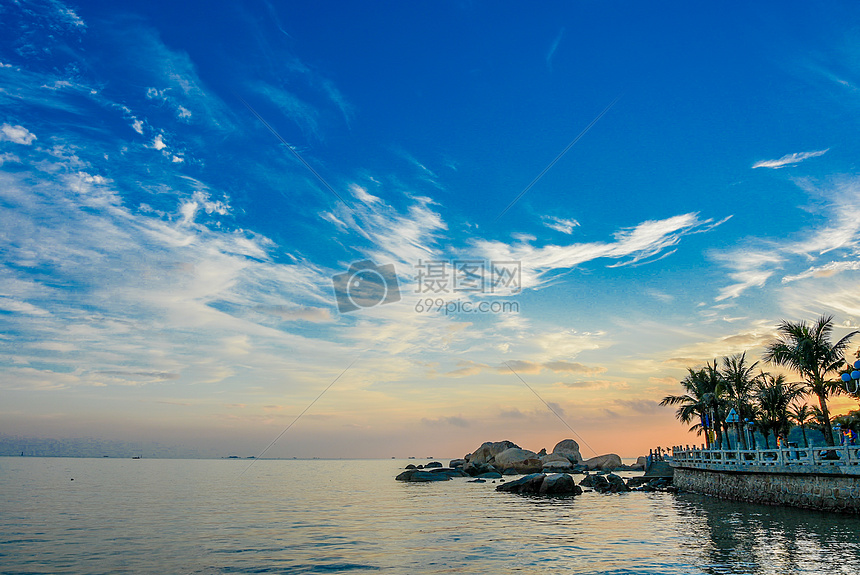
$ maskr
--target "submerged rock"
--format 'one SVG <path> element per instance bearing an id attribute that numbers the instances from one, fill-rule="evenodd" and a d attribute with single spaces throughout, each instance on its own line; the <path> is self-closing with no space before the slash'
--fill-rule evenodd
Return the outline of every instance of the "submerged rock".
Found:
<path id="1" fill-rule="evenodd" d="M 493 471 L 485 473 L 476 476 L 477 478 L 486 479 L 500 479 L 502 478 L 502 474 L 501 474 L 496 471 Z"/>
<path id="2" fill-rule="evenodd" d="M 452 478 L 444 473 L 435 473 L 416 469 L 412 469 L 403 472 L 396 476 L 396 481 L 413 482 L 421 482 L 444 481 L 450 480 Z"/>

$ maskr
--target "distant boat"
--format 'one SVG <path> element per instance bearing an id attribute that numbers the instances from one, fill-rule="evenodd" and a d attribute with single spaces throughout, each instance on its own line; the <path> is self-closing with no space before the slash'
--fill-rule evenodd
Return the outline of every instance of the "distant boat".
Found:
<path id="1" fill-rule="evenodd" d="M 141 459 L 141 456 L 133 456 L 132 458 L 133 460 L 137 460 Z"/>

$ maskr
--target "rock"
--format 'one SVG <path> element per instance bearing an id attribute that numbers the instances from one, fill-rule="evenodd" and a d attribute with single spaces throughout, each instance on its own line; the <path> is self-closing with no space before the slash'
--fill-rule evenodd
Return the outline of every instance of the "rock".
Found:
<path id="1" fill-rule="evenodd" d="M 587 460 L 582 463 L 589 469 L 587 470 L 612 470 L 621 466 L 622 464 L 621 458 L 616 454 L 607 454 L 605 455 L 601 455 Z"/>
<path id="2" fill-rule="evenodd" d="M 565 464 L 561 462 L 551 462 L 542 466 L 541 471 L 545 473 L 567 473 L 572 471 L 570 464 Z"/>
<path id="3" fill-rule="evenodd" d="M 584 460 L 580 452 L 578 443 L 572 439 L 566 439 L 559 442 L 553 449 L 553 454 L 561 455 L 569 459 L 571 463 L 575 464 Z"/>
<path id="4" fill-rule="evenodd" d="M 474 476 L 480 475 L 480 474 L 494 471 L 498 471 L 494 466 L 484 463 L 474 463 L 470 461 L 463 466 L 462 470 L 469 475 Z"/>
<path id="5" fill-rule="evenodd" d="M 586 475 L 585 478 L 580 481 L 579 485 L 585 487 L 591 488 L 599 492 L 604 492 L 608 491 L 610 486 L 608 481 L 604 475 Z"/>
<path id="6" fill-rule="evenodd" d="M 503 476 L 499 473 L 495 471 L 491 471 L 491 472 L 484 473 L 477 476 L 476 475 L 477 478 L 486 479 L 501 479 Z"/>
<path id="7" fill-rule="evenodd" d="M 444 468 L 433 468 L 429 470 L 424 470 L 430 473 L 435 473 L 444 474 L 451 478 L 456 477 L 468 477 L 467 473 L 460 469 Z"/>
<path id="8" fill-rule="evenodd" d="M 543 448 L 537 453 L 538 457 L 542 457 L 547 455 L 546 449 L 544 448 Z"/>
<path id="9" fill-rule="evenodd" d="M 497 487 L 496 490 L 501 491 L 517 493 L 539 493 L 540 487 L 546 475 L 541 473 L 534 473 L 506 483 Z"/>
<path id="10" fill-rule="evenodd" d="M 428 468 L 439 468 L 443 467 L 441 463 L 437 461 L 433 461 L 433 462 L 428 463 L 423 467 Z"/>
<path id="11" fill-rule="evenodd" d="M 645 456 L 639 456 L 636 461 L 636 465 L 641 465 L 644 467 L 647 463 L 647 457 Z"/>
<path id="12" fill-rule="evenodd" d="M 411 469 L 416 469 L 416 466 L 413 464 L 409 464 L 404 468 L 408 470 Z"/>
<path id="13" fill-rule="evenodd" d="M 518 475 L 519 473 L 514 469 L 506 469 L 502 471 L 503 476 L 504 475 Z"/>
<path id="14" fill-rule="evenodd" d="M 494 466 L 498 469 L 513 469 L 521 473 L 535 473 L 540 471 L 543 465 L 537 454 L 531 451 L 519 448 L 509 448 L 495 456 Z"/>
<path id="15" fill-rule="evenodd" d="M 554 474 L 548 475 L 541 473 L 536 473 L 527 475 L 521 478 L 496 487 L 496 491 L 502 491 L 523 494 L 564 495 L 578 495 L 583 492 L 575 483 L 572 477 L 567 474 Z"/>
<path id="16" fill-rule="evenodd" d="M 547 495 L 581 495 L 582 489 L 578 486 L 570 475 L 565 473 L 547 474 L 541 485 L 539 493 Z"/>
<path id="17" fill-rule="evenodd" d="M 613 493 L 625 492 L 629 491 L 629 490 L 623 479 L 619 476 L 611 473 L 605 476 L 610 485 L 610 492 Z"/>
<path id="18" fill-rule="evenodd" d="M 611 473 L 607 474 L 600 474 L 588 475 L 580 482 L 580 486 L 589 487 L 600 493 L 612 493 L 625 492 L 629 490 L 623 479 L 617 475 Z"/>
<path id="19" fill-rule="evenodd" d="M 436 473 L 415 469 L 412 470 L 407 470 L 396 476 L 396 481 L 416 482 L 446 481 L 451 479 L 446 473 Z"/>
<path id="20" fill-rule="evenodd" d="M 468 461 L 475 464 L 482 463 L 492 463 L 493 458 L 498 454 L 508 449 L 520 447 L 509 441 L 505 440 L 500 442 L 486 442 L 483 444 L 469 456 Z"/>
<path id="21" fill-rule="evenodd" d="M 418 469 L 424 469 L 424 466 L 421 464 L 420 464 L 415 467 Z"/>
<path id="22" fill-rule="evenodd" d="M 473 479 L 466 482 L 468 483 L 486 483 L 486 480 L 484 479 L 476 478 L 478 479 Z"/>
<path id="23" fill-rule="evenodd" d="M 457 468 L 462 467 L 466 464 L 466 459 L 454 459 L 449 462 L 449 467 L 452 468 Z"/>

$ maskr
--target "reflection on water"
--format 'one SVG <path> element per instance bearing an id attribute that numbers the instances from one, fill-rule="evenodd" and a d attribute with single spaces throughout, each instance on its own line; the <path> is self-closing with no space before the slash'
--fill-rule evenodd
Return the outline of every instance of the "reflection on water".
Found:
<path id="1" fill-rule="evenodd" d="M 692 545 L 701 544 L 701 570 L 706 573 L 762 573 L 770 574 L 827 572 L 832 573 L 857 573 L 860 550 L 858 539 L 860 535 L 860 517 L 781 507 L 756 505 L 716 499 L 690 494 L 676 496 L 673 506 L 678 514 L 689 522 Z"/>
<path id="2" fill-rule="evenodd" d="M 495 492 L 493 483 L 471 484 L 464 479 L 430 484 L 405 484 L 392 480 L 406 461 L 258 461 L 244 474 L 248 461 L 0 458 L 0 573 L 447 573 L 500 573 L 518 570 L 536 572 L 653 574 L 732 573 L 775 574 L 779 573 L 860 573 L 860 551 L 855 540 L 860 530 L 860 518 L 715 500 L 699 496 L 637 493 L 606 495 L 587 493 L 576 498 L 540 499 Z"/>

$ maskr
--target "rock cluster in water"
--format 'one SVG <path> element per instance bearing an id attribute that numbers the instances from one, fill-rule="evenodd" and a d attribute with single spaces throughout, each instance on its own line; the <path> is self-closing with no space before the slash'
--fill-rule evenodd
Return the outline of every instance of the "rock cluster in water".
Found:
<path id="1" fill-rule="evenodd" d="M 558 443 L 549 454 L 543 449 L 537 453 L 521 447 L 510 441 L 486 442 L 473 452 L 461 459 L 451 460 L 449 467 L 460 468 L 473 477 L 490 471 L 506 474 L 520 474 L 543 473 L 625 470 L 644 470 L 644 457 L 633 466 L 625 466 L 617 454 L 607 454 L 584 460 L 581 454 L 578 443 L 572 439 L 565 439 Z"/>
<path id="2" fill-rule="evenodd" d="M 473 452 L 460 459 L 451 460 L 447 468 L 435 461 L 422 465 L 411 464 L 395 478 L 399 481 L 417 482 L 446 481 L 456 477 L 470 477 L 470 483 L 501 482 L 496 490 L 524 494 L 549 495 L 577 495 L 582 493 L 582 486 L 603 493 L 614 493 L 630 491 L 652 491 L 665 488 L 668 484 L 663 480 L 632 478 L 625 483 L 624 479 L 610 472 L 616 470 L 644 470 L 645 458 L 639 458 L 636 465 L 625 466 L 617 454 L 602 455 L 583 461 L 577 442 L 572 439 L 565 439 L 557 444 L 549 454 L 544 448 L 537 453 L 523 448 L 510 441 L 486 442 Z M 578 485 L 570 473 L 583 473 L 587 476 Z M 503 475 L 525 475 L 512 481 L 505 482 Z"/>

